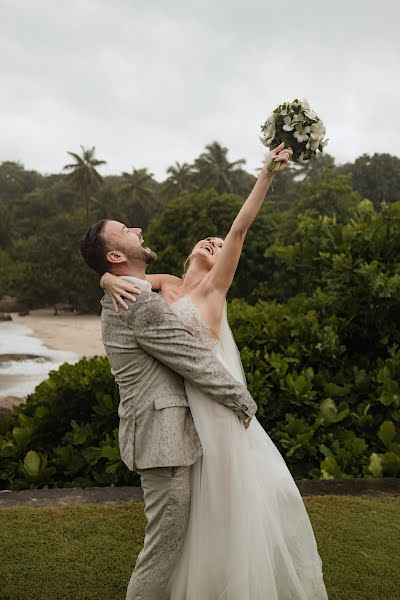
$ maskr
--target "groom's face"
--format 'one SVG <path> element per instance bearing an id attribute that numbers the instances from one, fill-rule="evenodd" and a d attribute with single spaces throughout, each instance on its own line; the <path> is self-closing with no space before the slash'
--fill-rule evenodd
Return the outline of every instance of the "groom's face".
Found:
<path id="1" fill-rule="evenodd" d="M 129 227 L 123 223 L 116 221 L 108 220 L 103 230 L 103 237 L 108 249 L 107 256 L 108 262 L 115 263 L 138 261 L 148 264 L 155 262 L 156 258 L 156 254 L 149 248 L 144 246 L 144 241 L 141 228 L 135 227 Z"/>

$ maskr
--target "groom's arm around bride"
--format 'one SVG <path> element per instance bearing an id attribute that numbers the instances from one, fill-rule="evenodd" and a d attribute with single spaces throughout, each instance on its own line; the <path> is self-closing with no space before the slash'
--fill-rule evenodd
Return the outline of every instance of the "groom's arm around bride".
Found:
<path id="1" fill-rule="evenodd" d="M 105 294 L 102 300 L 102 320 L 103 340 L 115 378 L 119 386 L 121 400 L 119 409 L 120 425 L 119 437 L 121 457 L 130 469 L 185 465 L 193 464 L 201 455 L 202 451 L 200 442 L 192 420 L 182 377 L 202 389 L 211 398 L 235 412 L 241 420 L 245 420 L 254 415 L 257 407 L 249 392 L 231 375 L 200 340 L 193 336 L 159 295 L 150 291 L 148 282 L 135 280 L 136 284 L 141 285 L 143 292 L 134 303 L 130 303 L 129 310 L 116 315 L 109 295 Z"/>

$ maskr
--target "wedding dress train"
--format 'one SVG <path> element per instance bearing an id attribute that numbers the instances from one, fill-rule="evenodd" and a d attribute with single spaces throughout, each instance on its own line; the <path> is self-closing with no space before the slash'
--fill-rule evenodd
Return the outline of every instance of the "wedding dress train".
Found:
<path id="1" fill-rule="evenodd" d="M 328 600 L 322 572 L 322 565 L 312 527 L 300 493 L 281 454 L 255 417 L 247 431 L 232 410 L 217 403 L 190 383 L 185 383 L 187 395 L 193 417 L 203 448 L 203 457 L 193 466 L 191 512 L 183 551 L 170 582 L 171 600 Z M 184 297 L 171 305 L 177 314 L 210 348 L 236 379 L 246 384 L 239 353 L 228 323 L 225 308 L 219 341 L 214 340 L 189 297 Z"/>

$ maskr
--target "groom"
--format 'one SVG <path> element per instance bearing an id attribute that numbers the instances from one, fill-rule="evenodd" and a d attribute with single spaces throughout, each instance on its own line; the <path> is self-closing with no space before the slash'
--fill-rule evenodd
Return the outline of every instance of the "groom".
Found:
<path id="1" fill-rule="evenodd" d="M 142 292 L 135 302 L 129 302 L 129 309 L 116 314 L 110 296 L 106 293 L 101 300 L 102 308 L 101 318 L 103 342 L 120 393 L 119 416 L 119 441 L 121 457 L 128 468 L 140 474 L 144 497 L 145 513 L 148 521 L 145 533 L 144 546 L 138 557 L 127 590 L 126 600 L 168 600 L 166 588 L 182 548 L 190 509 L 190 485 L 191 467 L 202 455 L 201 443 L 194 425 L 185 392 L 184 379 L 194 384 L 207 394 L 209 398 L 224 405 L 235 412 L 245 423 L 255 414 L 257 407 L 249 392 L 237 382 L 208 349 L 190 333 L 160 296 L 152 292 L 150 284 L 145 280 L 146 267 L 156 260 L 156 254 L 149 248 L 143 246 L 142 231 L 112 220 L 101 220 L 87 231 L 80 243 L 80 252 L 87 264 L 100 275 L 108 271 L 138 285 Z"/>

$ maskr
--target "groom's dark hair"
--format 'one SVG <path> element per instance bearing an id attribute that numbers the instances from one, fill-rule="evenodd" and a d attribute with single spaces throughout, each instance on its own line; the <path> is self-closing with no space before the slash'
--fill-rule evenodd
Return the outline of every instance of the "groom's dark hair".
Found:
<path id="1" fill-rule="evenodd" d="M 79 243 L 79 251 L 88 266 L 102 276 L 105 272 L 110 271 L 111 264 L 107 260 L 106 256 L 107 252 L 107 246 L 103 236 L 103 231 L 108 219 L 102 219 L 93 225 L 88 229 Z"/>

